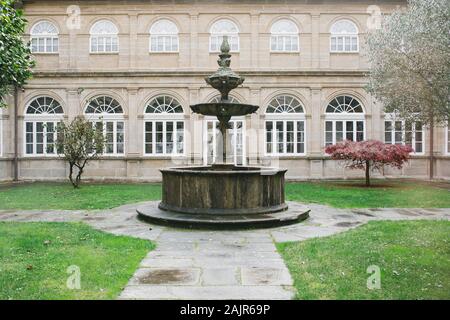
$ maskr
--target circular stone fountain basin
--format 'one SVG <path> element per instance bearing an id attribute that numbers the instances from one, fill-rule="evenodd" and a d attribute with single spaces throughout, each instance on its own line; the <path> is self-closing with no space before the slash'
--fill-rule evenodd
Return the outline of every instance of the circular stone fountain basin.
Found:
<path id="1" fill-rule="evenodd" d="M 211 166 L 172 168 L 161 170 L 163 179 L 162 190 L 162 200 L 159 206 L 160 209 L 183 213 L 198 214 L 254 214 L 280 212 L 287 209 L 284 194 L 284 175 L 287 170 L 281 169 L 225 165 L 215 165 Z"/>
<path id="2" fill-rule="evenodd" d="M 193 228 L 247 228 L 272 227 L 294 223 L 306 219 L 309 215 L 309 209 L 299 204 L 291 203 L 286 205 L 284 191 L 284 175 L 287 170 L 283 169 L 245 166 L 223 165 L 218 164 L 210 166 L 197 166 L 161 169 L 163 179 L 162 188 L 162 200 L 158 206 L 154 204 L 143 205 L 137 209 L 139 218 L 152 223 Z"/>

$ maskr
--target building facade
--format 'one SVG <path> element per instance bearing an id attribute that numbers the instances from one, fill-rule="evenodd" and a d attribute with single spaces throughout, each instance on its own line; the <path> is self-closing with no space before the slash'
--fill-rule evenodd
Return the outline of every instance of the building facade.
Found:
<path id="1" fill-rule="evenodd" d="M 362 172 L 347 170 L 324 154 L 324 146 L 346 139 L 356 140 L 375 139 L 391 143 L 409 143 L 415 149 L 409 164 L 402 170 L 387 169 L 379 175 L 424 178 L 429 177 L 429 131 L 419 123 L 408 125 L 383 112 L 383 107 L 365 91 L 369 66 L 365 54 L 365 38 L 369 29 L 375 27 L 380 16 L 405 5 L 406 1 L 305 1 L 298 0 L 184 1 L 129 0 L 119 1 L 24 1 L 23 8 L 29 22 L 24 39 L 28 40 L 37 63 L 34 76 L 17 96 L 5 97 L 9 107 L 0 111 L 0 180 L 43 180 L 65 179 L 68 169 L 55 151 L 56 125 L 60 120 L 69 121 L 79 115 L 84 115 L 93 122 L 102 125 L 107 143 L 102 158 L 93 162 L 86 168 L 86 177 L 101 180 L 156 181 L 160 179 L 159 167 L 213 163 L 219 153 L 220 138 L 215 120 L 191 112 L 189 105 L 216 99 L 219 93 L 205 83 L 204 77 L 217 69 L 217 56 L 223 36 L 227 35 L 231 46 L 233 70 L 246 78 L 244 84 L 232 92 L 232 97 L 239 102 L 260 105 L 257 113 L 233 120 L 230 131 L 232 156 L 236 164 L 278 166 L 288 168 L 287 177 L 293 179 L 345 178 L 361 176 Z M 450 179 L 450 141 L 448 128 L 435 128 L 434 133 L 435 178 Z"/>

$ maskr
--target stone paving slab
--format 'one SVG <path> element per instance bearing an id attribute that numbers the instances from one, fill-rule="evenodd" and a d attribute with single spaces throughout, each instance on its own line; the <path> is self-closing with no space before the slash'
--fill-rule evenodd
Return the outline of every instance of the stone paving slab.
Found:
<path id="1" fill-rule="evenodd" d="M 281 286 L 239 286 L 235 285 L 229 286 L 151 286 L 139 285 L 137 286 L 127 286 L 119 297 L 119 299 L 150 300 L 166 300 L 170 299 L 177 300 L 264 300 L 268 299 L 275 300 L 287 300 L 292 299 L 295 293 L 293 290 L 286 289 Z"/>
<path id="2" fill-rule="evenodd" d="M 12 210 L 0 210 L 0 221 L 50 221 L 59 222 L 82 221 L 97 229 L 117 235 L 124 235 L 156 241 L 157 248 L 149 253 L 141 262 L 139 267 L 118 299 L 192 299 L 196 300 L 213 299 L 292 299 L 295 294 L 292 284 L 292 279 L 284 262 L 276 250 L 274 242 L 295 241 L 302 241 L 310 238 L 327 236 L 352 229 L 372 220 L 400 220 L 439 219 L 450 220 L 450 208 L 419 209 L 413 208 L 337 209 L 322 205 L 310 204 L 311 212 L 309 219 L 299 224 L 272 229 L 241 231 L 206 231 L 175 229 L 146 224 L 137 219 L 135 211 L 137 204 L 130 204 L 122 207 L 101 211 L 33 210 L 16 211 Z M 157 202 L 146 202 L 151 205 Z"/>

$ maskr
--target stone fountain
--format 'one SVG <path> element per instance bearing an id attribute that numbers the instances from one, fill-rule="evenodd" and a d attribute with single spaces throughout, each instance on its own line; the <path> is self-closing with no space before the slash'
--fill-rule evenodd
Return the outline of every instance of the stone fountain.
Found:
<path id="1" fill-rule="evenodd" d="M 230 48 L 226 37 L 224 37 L 218 62 L 219 68 L 215 73 L 205 78 L 206 82 L 214 88 L 220 91 L 221 97 L 220 102 L 208 103 L 202 103 L 190 106 L 193 112 L 207 116 L 216 116 L 219 122 L 219 128 L 222 138 L 222 157 L 218 162 L 209 166 L 191 166 L 161 169 L 162 177 L 162 201 L 157 205 L 143 205 L 137 209 L 138 217 L 143 220 L 151 223 L 192 228 L 245 228 L 272 227 L 294 223 L 306 219 L 309 215 L 309 209 L 299 204 L 285 202 L 284 177 L 287 170 L 275 168 L 250 166 L 237 166 L 227 162 L 227 131 L 230 127 L 230 119 L 234 116 L 243 116 L 256 112 L 259 106 L 231 102 L 229 92 L 243 83 L 244 79 L 230 69 L 231 59 Z"/>

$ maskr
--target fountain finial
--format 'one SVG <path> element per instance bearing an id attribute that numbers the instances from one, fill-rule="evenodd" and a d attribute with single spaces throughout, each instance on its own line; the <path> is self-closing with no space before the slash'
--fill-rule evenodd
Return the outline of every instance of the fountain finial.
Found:
<path id="1" fill-rule="evenodd" d="M 228 42 L 228 37 L 224 35 L 222 43 L 220 47 L 221 52 L 219 55 L 219 60 L 217 61 L 219 68 L 215 73 L 205 78 L 205 81 L 214 88 L 221 92 L 221 100 L 226 102 L 229 100 L 228 96 L 229 92 L 244 82 L 244 78 L 238 75 L 232 71 L 230 67 L 231 61 L 230 46 Z"/>
<path id="2" fill-rule="evenodd" d="M 228 54 L 230 50 L 230 46 L 228 40 L 228 36 L 223 36 L 223 40 L 220 48 L 222 54 Z"/>

